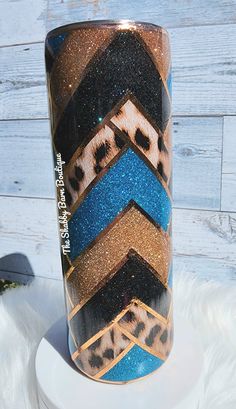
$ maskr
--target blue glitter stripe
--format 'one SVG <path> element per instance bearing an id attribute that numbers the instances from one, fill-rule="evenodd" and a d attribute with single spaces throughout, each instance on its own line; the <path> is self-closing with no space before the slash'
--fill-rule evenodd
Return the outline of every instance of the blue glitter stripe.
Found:
<path id="1" fill-rule="evenodd" d="M 73 261 L 104 228 L 108 226 L 113 220 L 128 204 L 131 198 L 140 206 L 165 230 L 167 229 L 171 211 L 171 202 L 164 188 L 157 178 L 144 162 L 129 148 L 114 166 L 110 169 L 90 192 L 69 221 L 69 229 L 71 249 L 70 257 Z"/>
<path id="2" fill-rule="evenodd" d="M 139 378 L 147 375 L 157 369 L 162 365 L 164 361 L 152 355 L 141 348 L 137 345 L 134 345 L 132 349 L 126 354 L 124 358 L 120 361 L 100 379 L 115 382 L 124 382 Z"/>

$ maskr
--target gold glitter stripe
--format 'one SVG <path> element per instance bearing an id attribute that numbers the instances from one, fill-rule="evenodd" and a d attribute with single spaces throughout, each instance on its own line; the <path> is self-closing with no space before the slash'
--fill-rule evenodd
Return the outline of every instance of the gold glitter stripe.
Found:
<path id="1" fill-rule="evenodd" d="M 167 234 L 155 226 L 133 205 L 103 237 L 99 237 L 94 246 L 76 259 L 76 266 L 72 273 L 68 278 L 69 287 L 76 288 L 76 293 L 81 303 L 94 295 L 94 290 L 98 291 L 103 286 L 116 274 L 120 261 L 126 258 L 131 249 L 135 251 L 153 270 L 153 274 L 162 282 L 164 286 L 167 286 L 168 273 L 170 260 L 170 243 Z"/>
<path id="2" fill-rule="evenodd" d="M 70 321 L 82 307 L 89 301 L 92 296 L 96 294 L 99 289 L 100 289 L 103 284 L 103 283 L 100 282 L 95 288 L 94 286 L 94 291 L 92 295 L 86 298 L 85 298 L 74 307 L 73 310 L 71 310 L 68 316 L 68 318 Z M 127 255 L 126 255 L 123 260 L 121 260 L 119 264 L 114 268 L 114 275 L 117 271 L 117 270 L 121 268 L 124 263 L 127 259 Z"/>
<path id="3" fill-rule="evenodd" d="M 158 62 L 155 57 L 152 50 L 147 44 L 147 43 L 144 39 L 139 33 L 135 33 L 135 35 L 136 37 L 147 53 L 155 66 L 157 69 L 168 96 L 170 104 L 170 108 L 171 106 L 171 96 L 170 96 L 166 81 L 167 77 L 164 73 L 161 66 L 160 61 Z M 165 54 L 165 58 L 162 58 L 162 62 L 165 61 L 165 60 L 167 56 Z M 169 64 L 169 68 L 170 70 L 170 66 Z M 151 48 L 155 49 L 154 47 Z M 170 115 L 171 117 L 171 112 Z"/>
<path id="4" fill-rule="evenodd" d="M 80 29 L 72 31 L 65 39 L 61 48 L 54 62 L 52 70 L 50 75 L 51 77 L 50 83 L 52 84 L 51 88 L 51 92 L 53 96 L 53 100 L 57 101 L 57 105 L 54 108 L 55 113 L 54 118 L 54 129 L 55 131 L 61 118 L 71 98 L 78 87 L 87 74 L 88 71 L 94 63 L 103 53 L 112 41 L 117 33 L 105 28 L 103 30 L 91 29 Z M 81 55 L 81 57 L 78 64 L 78 56 Z"/>
<path id="5" fill-rule="evenodd" d="M 158 71 L 166 81 L 171 67 L 170 43 L 168 34 L 164 29 L 160 29 L 158 33 L 154 31 L 148 30 L 142 31 L 142 33 L 138 32 L 141 37 L 144 44 L 145 48 L 152 56 L 153 61 Z"/>
<path id="6" fill-rule="evenodd" d="M 107 235 L 107 234 L 119 221 L 121 219 L 130 211 L 130 209 L 134 208 L 138 211 L 155 227 L 162 232 L 162 234 L 168 238 L 168 235 L 162 227 L 147 213 L 143 210 L 141 206 L 140 206 L 132 199 L 131 199 L 127 206 L 121 211 L 105 229 L 100 233 L 98 235 L 88 246 L 85 250 L 83 250 L 80 254 L 73 262 L 73 266 L 76 267 L 78 262 L 82 257 L 82 256 L 86 254 L 88 250 L 93 248 L 101 239 Z M 72 274 L 74 270 L 71 270 L 71 271 L 68 276 Z"/>
<path id="7" fill-rule="evenodd" d="M 90 249 L 103 237 L 108 233 L 111 229 L 133 206 L 137 206 L 138 209 L 139 207 L 135 201 L 131 200 L 126 207 L 126 208 L 121 211 L 105 229 L 90 243 L 86 249 L 82 251 L 80 255 L 73 261 L 73 264 L 74 268 L 78 266 L 77 265 L 83 255 L 84 254 Z M 74 270 L 69 271 L 68 269 L 68 276 L 65 278 L 69 278 L 71 274 L 72 274 Z M 158 229 L 158 224 L 157 227 Z"/>
<path id="8" fill-rule="evenodd" d="M 137 345 L 149 353 L 158 358 L 164 361 L 165 361 L 166 358 L 160 353 L 156 352 L 145 344 L 139 341 L 139 339 L 133 336 L 133 335 L 123 328 L 118 324 L 116 325 L 123 334 Z"/>
<path id="9" fill-rule="evenodd" d="M 131 350 L 134 345 L 134 342 L 130 342 L 128 346 L 109 364 L 95 375 L 94 378 L 94 379 L 98 379 L 102 377 L 104 375 L 110 370 L 123 358 L 124 358 L 127 353 Z"/>
<path id="10" fill-rule="evenodd" d="M 170 307 L 167 315 L 168 317 L 167 319 L 155 311 L 150 307 L 145 304 L 138 299 L 136 298 L 135 298 L 131 301 L 135 304 L 136 304 L 141 307 L 164 323 L 167 323 L 172 319 L 171 314 Z M 83 302 L 79 303 L 75 306 L 73 310 L 72 309 L 68 315 L 68 320 L 70 321 L 83 306 L 88 302 L 91 297 L 87 298 L 89 299 L 84 299 Z M 167 287 L 167 290 L 170 295 L 171 299 L 172 297 L 172 291 L 170 287 Z M 94 295 L 95 295 L 97 291 L 97 287 L 95 291 L 94 290 Z M 120 267 L 122 266 L 123 262 L 123 260 L 121 264 L 120 262 Z M 125 261 L 127 258 L 128 257 L 125 257 Z"/>

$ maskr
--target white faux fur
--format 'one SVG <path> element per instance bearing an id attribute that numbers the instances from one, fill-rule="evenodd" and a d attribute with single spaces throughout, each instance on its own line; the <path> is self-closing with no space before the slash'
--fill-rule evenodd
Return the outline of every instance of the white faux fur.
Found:
<path id="1" fill-rule="evenodd" d="M 64 310 L 63 288 L 62 283 L 50 280 L 35 279 L 30 286 L 7 291 L 0 299 L 0 351 L 1 356 L 0 377 L 0 409 L 38 409 L 34 370 L 34 357 L 37 345 L 47 328 L 63 314 Z M 182 275 L 175 278 L 174 293 L 175 307 L 177 311 L 191 321 L 200 334 L 205 353 L 206 368 L 205 373 L 205 393 L 202 397 L 199 409 L 236 409 L 236 286 L 232 282 L 227 284 L 204 282 Z"/>

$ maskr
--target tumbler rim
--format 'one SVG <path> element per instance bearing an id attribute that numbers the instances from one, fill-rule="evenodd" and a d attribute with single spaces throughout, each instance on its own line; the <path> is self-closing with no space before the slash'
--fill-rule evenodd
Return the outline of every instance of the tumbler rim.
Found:
<path id="1" fill-rule="evenodd" d="M 46 36 L 46 40 L 52 36 L 56 35 L 57 34 L 59 35 L 66 31 L 69 31 L 75 29 L 96 27 L 99 26 L 107 27 L 105 26 L 116 26 L 128 24 L 141 27 L 148 30 L 150 29 L 158 31 L 162 31 L 168 35 L 168 31 L 164 28 L 163 27 L 153 23 L 141 21 L 132 20 L 128 19 L 106 19 L 104 20 L 94 20 L 82 21 L 70 23 L 56 27 L 48 32 Z"/>

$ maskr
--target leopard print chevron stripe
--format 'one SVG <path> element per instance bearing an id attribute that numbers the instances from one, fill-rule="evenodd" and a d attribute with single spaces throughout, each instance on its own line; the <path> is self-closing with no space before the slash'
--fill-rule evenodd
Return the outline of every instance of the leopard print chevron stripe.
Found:
<path id="1" fill-rule="evenodd" d="M 73 24 L 55 29 L 46 36 L 46 62 L 53 147 L 54 153 L 61 246 L 71 356 L 78 368 L 91 378 L 104 382 L 125 383 L 147 375 L 160 367 L 167 358 L 171 350 L 173 339 L 172 303 L 171 196 L 172 151 L 171 136 L 171 65 L 168 34 L 165 30 L 152 24 L 122 21 L 106 21 Z"/>
<path id="2" fill-rule="evenodd" d="M 73 206 L 96 177 L 104 170 L 120 151 L 127 144 L 125 136 L 144 154 L 152 166 L 158 171 L 164 182 L 169 185 L 171 174 L 171 154 L 169 144 L 165 144 L 164 138 L 160 130 L 155 130 L 149 121 L 148 121 L 131 100 L 127 100 L 124 104 L 110 120 L 121 132 L 108 125 L 104 125 L 80 153 L 80 148 L 77 158 L 74 154 L 75 159 L 70 162 L 65 172 L 65 183 L 67 191 L 67 204 L 69 209 L 73 212 Z"/>
<path id="3" fill-rule="evenodd" d="M 132 342 L 136 343 L 153 355 L 165 360 L 168 356 L 172 347 L 173 337 L 173 326 L 172 315 L 167 322 L 159 319 L 134 302 L 124 316 L 115 324 L 110 328 L 99 338 L 86 348 L 81 350 L 76 356 L 75 361 L 82 369 L 91 376 L 96 375 L 122 353 L 125 348 Z"/>

